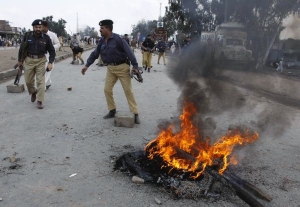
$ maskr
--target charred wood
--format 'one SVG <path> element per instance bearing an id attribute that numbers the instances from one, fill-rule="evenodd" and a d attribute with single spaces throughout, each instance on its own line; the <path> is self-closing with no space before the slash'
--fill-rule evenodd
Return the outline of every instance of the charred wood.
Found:
<path id="1" fill-rule="evenodd" d="M 236 193 L 241 199 L 252 207 L 262 207 L 265 206 L 258 201 L 250 194 L 246 190 L 243 185 L 242 185 L 238 183 L 242 181 L 242 179 L 235 176 L 230 175 L 229 173 L 225 171 L 222 176 L 217 170 L 216 170 L 212 167 L 208 166 L 205 168 L 205 172 L 206 172 L 212 176 L 217 180 L 221 181 L 224 184 L 228 184 L 234 189 Z M 179 155 L 194 162 L 196 161 L 196 158 L 191 155 L 188 153 L 178 148 L 175 150 L 181 153 Z"/>

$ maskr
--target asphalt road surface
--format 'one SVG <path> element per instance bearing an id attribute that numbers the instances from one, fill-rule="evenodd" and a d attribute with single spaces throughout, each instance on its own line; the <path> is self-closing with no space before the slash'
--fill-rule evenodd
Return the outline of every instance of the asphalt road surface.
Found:
<path id="1" fill-rule="evenodd" d="M 179 116 L 178 107 L 178 101 L 181 91 L 178 87 L 166 74 L 167 66 L 155 64 L 157 56 L 153 56 L 153 68 L 151 72 L 143 74 L 144 82 L 132 81 L 134 93 L 139 107 L 141 123 L 133 128 L 122 128 L 114 127 L 113 119 L 105 120 L 101 117 L 108 112 L 103 90 L 106 68 L 93 65 L 89 68 L 85 76 L 80 73 L 82 65 L 70 65 L 71 59 L 64 60 L 56 64 L 52 73 L 52 85 L 46 93 L 43 110 L 38 110 L 35 103 L 31 103 L 27 91 L 17 94 L 7 93 L 5 85 L 12 84 L 13 79 L 0 84 L 0 194 L 0 206 L 11 207 L 66 206 L 70 207 L 93 206 L 109 207 L 116 206 L 141 207 L 159 206 L 155 201 L 155 197 L 161 201 L 163 206 L 214 206 L 219 207 L 248 206 L 232 193 L 227 192 L 218 199 L 201 199 L 195 200 L 183 199 L 177 200 L 160 188 L 150 184 L 139 185 L 132 183 L 131 177 L 117 171 L 113 171 L 114 162 L 116 158 L 126 152 L 143 149 L 148 142 L 155 138 L 158 132 L 158 124 L 163 120 L 169 120 Z M 266 206 L 300 206 L 300 179 L 299 175 L 300 167 L 299 133 L 300 113 L 299 109 L 282 104 L 249 90 L 224 82 L 223 84 L 230 90 L 239 92 L 238 99 L 242 102 L 239 108 L 207 114 L 215 120 L 217 128 L 212 135 L 219 136 L 225 133 L 230 124 L 243 124 L 260 129 L 260 139 L 254 143 L 238 150 L 239 163 L 234 169 L 238 175 L 262 189 L 273 197 L 272 202 L 260 201 Z M 119 81 L 114 88 L 114 95 L 118 111 L 128 111 L 128 105 Z M 137 60 L 141 63 L 141 52 L 136 52 Z M 86 60 L 91 51 L 86 51 L 82 56 Z M 202 82 L 201 78 L 194 77 L 195 81 Z M 67 87 L 72 87 L 72 91 L 68 91 Z M 173 64 L 167 62 L 168 67 Z M 21 83 L 25 82 L 22 76 Z"/>

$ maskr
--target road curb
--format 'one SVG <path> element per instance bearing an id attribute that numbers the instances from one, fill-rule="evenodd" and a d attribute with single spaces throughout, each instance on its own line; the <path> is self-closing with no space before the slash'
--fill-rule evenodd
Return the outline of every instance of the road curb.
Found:
<path id="1" fill-rule="evenodd" d="M 9 70 L 1 72 L 0 73 L 0 81 L 17 75 L 17 71 L 19 71 L 14 69 L 9 69 Z M 55 62 L 57 62 L 67 59 L 67 58 L 72 56 L 72 53 L 68 53 L 63 55 L 55 57 Z M 85 48 L 84 51 L 90 50 L 96 48 L 94 47 L 88 47 L 90 48 Z"/>

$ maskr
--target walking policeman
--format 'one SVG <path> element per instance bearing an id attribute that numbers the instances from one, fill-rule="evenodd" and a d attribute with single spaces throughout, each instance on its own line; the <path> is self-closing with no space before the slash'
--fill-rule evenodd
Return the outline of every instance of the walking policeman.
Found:
<path id="1" fill-rule="evenodd" d="M 120 81 L 127 99 L 130 110 L 132 112 L 135 114 L 135 123 L 140 125 L 140 121 L 138 113 L 138 107 L 135 100 L 132 90 L 130 71 L 129 60 L 133 66 L 132 70 L 136 73 L 138 72 L 138 64 L 136 60 L 135 56 L 130 47 L 128 43 L 117 34 L 112 32 L 113 28 L 113 20 L 103 20 L 99 22 L 100 27 L 100 31 L 102 38 L 100 39 L 96 49 L 92 52 L 87 60 L 85 67 L 83 67 L 81 73 L 84 75 L 89 66 L 94 63 L 94 62 L 100 55 L 104 63 L 107 64 L 107 70 L 104 91 L 108 107 L 109 113 L 102 118 L 106 119 L 115 117 L 116 111 L 116 106 L 114 101 L 113 92 L 113 88 L 118 79 Z"/>
<path id="2" fill-rule="evenodd" d="M 49 55 L 49 61 L 47 66 L 47 70 L 51 71 L 52 67 L 55 57 L 55 50 L 52 43 L 50 37 L 42 32 L 42 20 L 38 19 L 33 21 L 32 25 L 33 27 L 33 32 L 29 32 L 25 33 L 24 37 L 20 46 L 18 58 L 18 66 L 24 66 L 25 70 L 24 76 L 28 91 L 31 96 L 31 101 L 34 102 L 37 98 L 37 106 L 39 109 L 43 109 L 43 104 L 45 93 L 45 71 L 46 73 L 45 64 L 47 60 L 45 55 L 48 51 Z M 37 89 L 35 86 L 35 78 L 36 76 L 36 81 Z"/>

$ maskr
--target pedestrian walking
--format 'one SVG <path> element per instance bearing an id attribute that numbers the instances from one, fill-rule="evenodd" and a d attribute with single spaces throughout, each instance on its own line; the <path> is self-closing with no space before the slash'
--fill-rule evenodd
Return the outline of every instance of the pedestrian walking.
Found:
<path id="1" fill-rule="evenodd" d="M 171 49 L 171 53 L 174 54 L 176 47 L 174 43 L 173 43 L 170 49 Z"/>
<path id="2" fill-rule="evenodd" d="M 157 47 L 159 53 L 158 56 L 158 63 L 157 61 L 158 65 L 161 57 L 163 58 L 164 65 L 166 65 L 165 56 L 165 51 L 166 47 L 164 42 L 162 40 L 158 40 L 160 41 L 158 42 L 156 47 Z"/>
<path id="3" fill-rule="evenodd" d="M 277 68 L 276 71 L 278 72 L 279 70 L 281 74 L 283 71 L 283 58 L 281 58 Z"/>
<path id="4" fill-rule="evenodd" d="M 116 111 L 116 106 L 113 95 L 113 88 L 116 82 L 120 80 L 122 86 L 129 105 L 130 111 L 135 114 L 135 123 L 140 125 L 140 120 L 138 112 L 138 107 L 133 94 L 130 74 L 130 70 L 129 61 L 130 61 L 133 67 L 132 69 L 134 73 L 138 73 L 138 64 L 135 56 L 130 47 L 128 43 L 117 34 L 112 32 L 113 28 L 113 20 L 103 20 L 99 22 L 100 28 L 100 33 L 102 37 L 99 41 L 96 49 L 92 52 L 87 60 L 86 65 L 82 69 L 81 73 L 84 75 L 90 65 L 98 58 L 100 53 L 102 59 L 104 63 L 108 64 L 107 69 L 104 91 L 108 107 L 109 113 L 102 118 L 106 119 L 115 117 Z"/>
<path id="5" fill-rule="evenodd" d="M 52 64 L 55 58 L 55 50 L 52 43 L 50 37 L 42 32 L 42 20 L 37 19 L 32 22 L 33 32 L 27 32 L 24 36 L 19 50 L 18 61 L 18 67 L 24 65 L 25 70 L 24 75 L 25 80 L 28 91 L 31 96 L 31 101 L 34 102 L 37 98 L 37 106 L 39 109 L 43 109 L 43 103 L 45 95 L 45 64 L 47 60 L 45 55 L 48 51 L 49 55 L 49 59 L 47 69 L 51 71 L 52 69 Z M 35 87 L 35 75 L 37 82 L 36 80 L 37 90 Z"/>
<path id="6" fill-rule="evenodd" d="M 141 46 L 141 47 L 143 50 L 143 54 L 144 58 L 143 56 L 145 63 L 145 68 L 143 69 L 147 70 L 147 68 L 149 73 L 152 66 L 152 62 L 151 64 L 152 58 L 152 53 L 154 52 L 155 46 L 154 41 L 150 38 L 152 38 L 151 34 L 148 34 Z"/>
<path id="7" fill-rule="evenodd" d="M 130 44 L 133 52 L 135 52 L 137 41 L 134 39 L 133 38 Z"/>
<path id="8" fill-rule="evenodd" d="M 56 34 L 52 32 L 48 29 L 48 23 L 47 21 L 43 21 L 42 23 L 43 27 L 42 31 L 50 37 L 52 43 L 55 50 L 55 53 L 60 47 L 60 43 Z M 51 85 L 51 74 L 53 70 L 54 68 L 54 61 L 52 65 L 52 70 L 50 71 L 48 71 L 46 70 L 45 77 L 45 90 L 49 89 Z M 49 60 L 49 53 L 46 54 L 47 61 L 45 65 L 45 68 L 47 69 L 47 67 Z"/>

